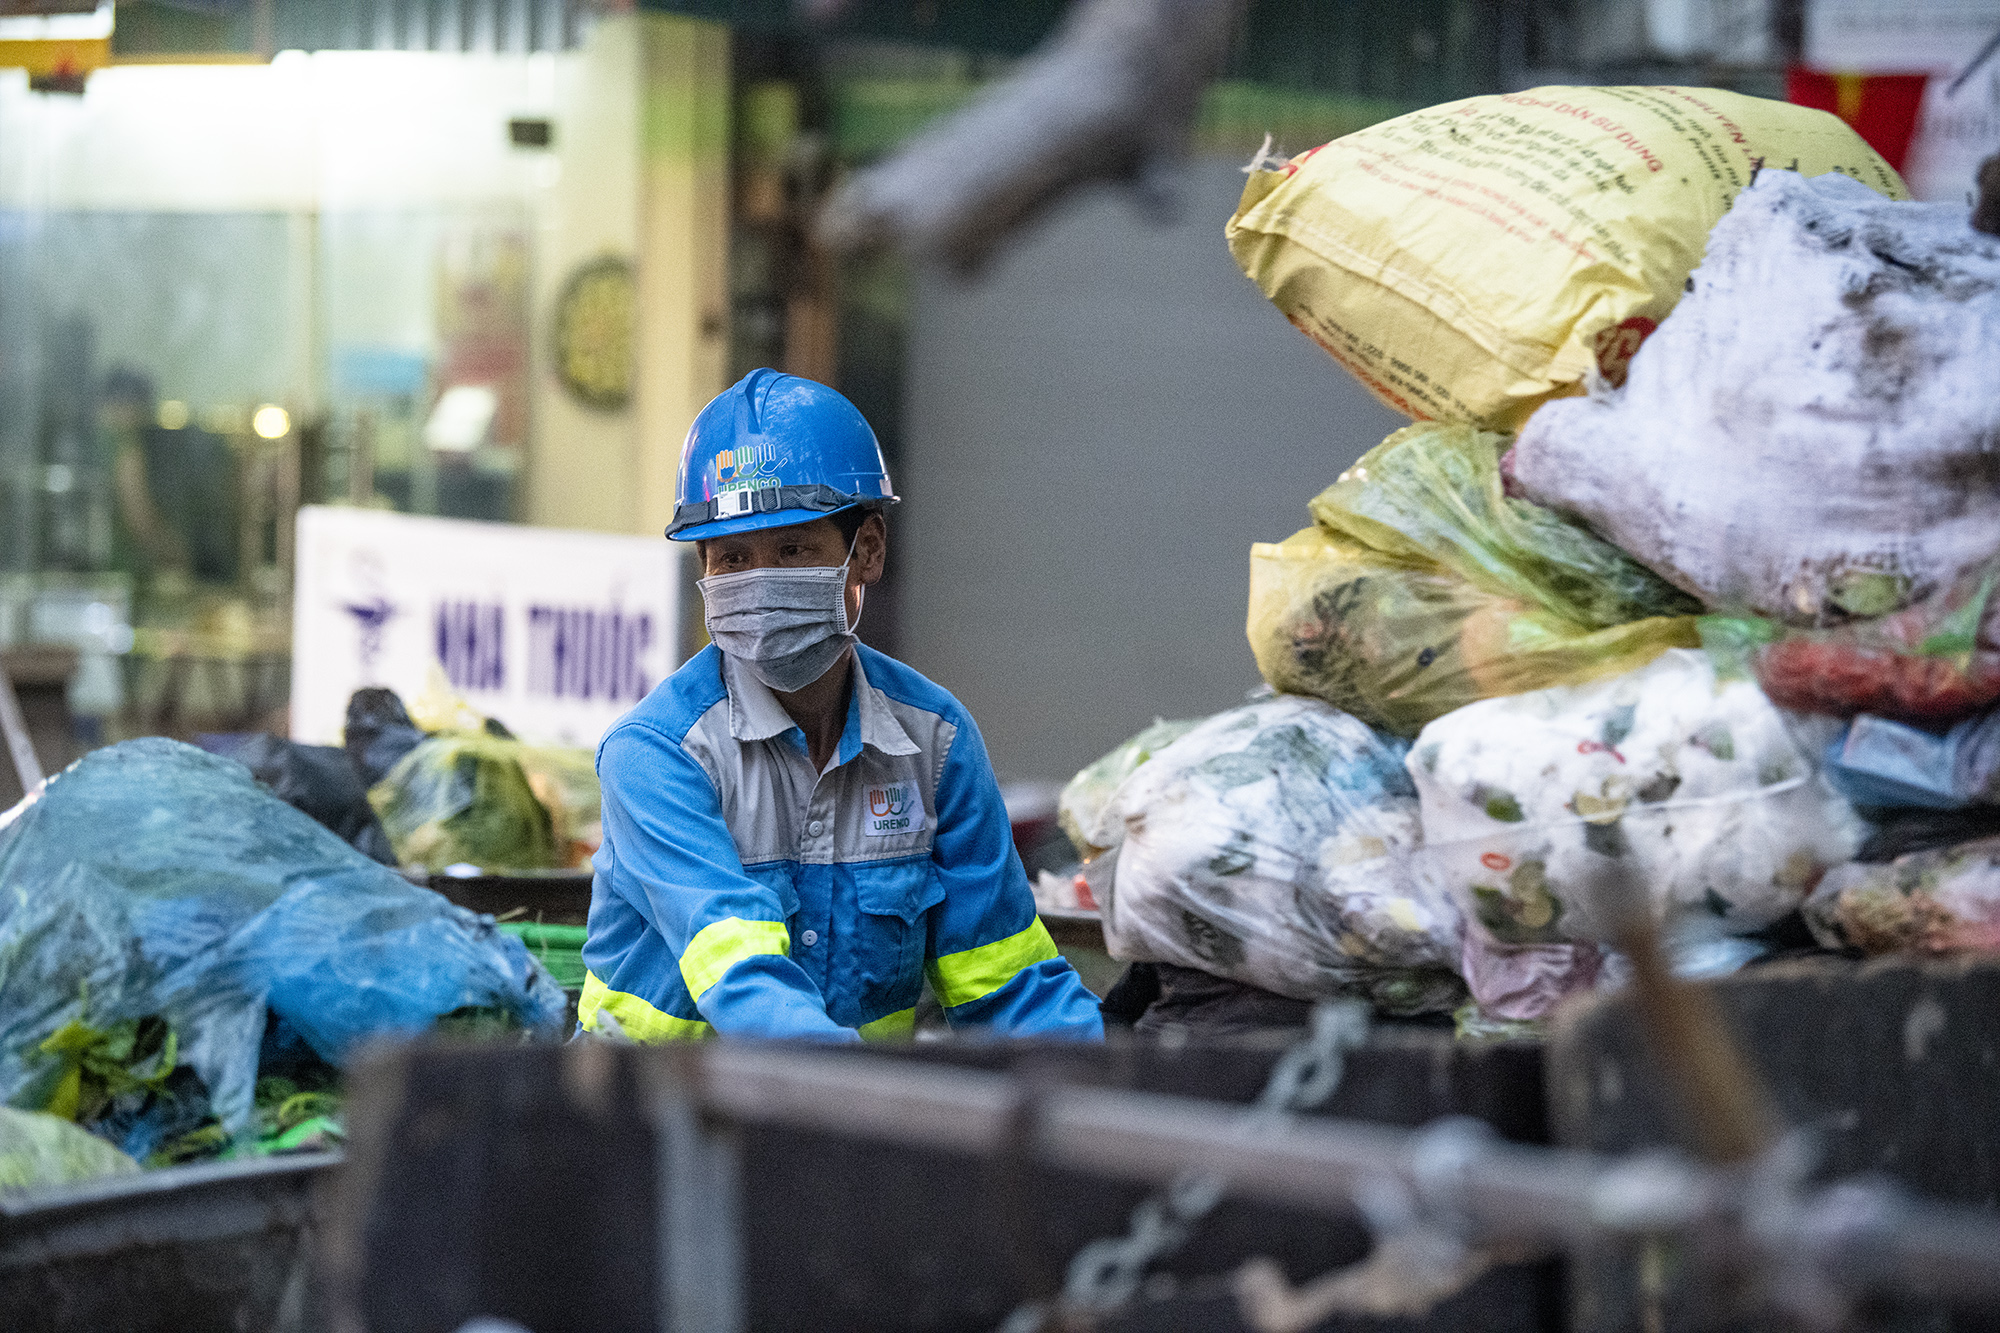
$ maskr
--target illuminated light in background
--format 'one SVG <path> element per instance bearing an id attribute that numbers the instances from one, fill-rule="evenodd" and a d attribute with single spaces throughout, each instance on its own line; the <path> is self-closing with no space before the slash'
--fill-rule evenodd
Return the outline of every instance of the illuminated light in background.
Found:
<path id="1" fill-rule="evenodd" d="M 252 419 L 252 428 L 260 438 L 274 440 L 284 437 L 290 431 L 290 420 L 288 414 L 283 408 L 267 403 L 256 410 Z"/>
<path id="2" fill-rule="evenodd" d="M 434 451 L 445 453 L 468 453 L 488 442 L 499 403 L 497 392 L 490 386 L 482 384 L 458 384 L 446 389 L 440 396 L 423 430 L 423 441 Z"/>
<path id="3" fill-rule="evenodd" d="M 187 404 L 179 400 L 165 400 L 160 403 L 157 412 L 157 422 L 160 427 L 167 430 L 179 430 L 187 426 L 191 415 Z"/>

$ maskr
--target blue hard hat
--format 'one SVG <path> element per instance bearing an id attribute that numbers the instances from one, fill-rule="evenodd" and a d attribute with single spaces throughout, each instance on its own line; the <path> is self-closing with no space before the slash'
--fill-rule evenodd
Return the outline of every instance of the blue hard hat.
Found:
<path id="1" fill-rule="evenodd" d="M 770 369 L 757 369 L 714 399 L 698 415 L 683 443 L 674 515 L 665 535 L 676 541 L 692 541 L 807 522 L 862 505 L 883 506 L 897 502 L 875 434 L 854 405 L 830 386 Z"/>

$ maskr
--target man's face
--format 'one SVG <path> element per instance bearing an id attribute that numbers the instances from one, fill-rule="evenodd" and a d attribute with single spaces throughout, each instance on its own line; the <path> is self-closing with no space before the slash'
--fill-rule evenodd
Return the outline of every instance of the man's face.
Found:
<path id="1" fill-rule="evenodd" d="M 848 562 L 847 602 L 849 623 L 858 623 L 862 605 L 861 589 L 880 580 L 886 564 L 886 525 L 879 514 L 870 514 L 858 531 L 851 556 L 838 526 L 829 519 L 710 539 L 697 543 L 705 577 L 763 568 L 837 567 Z"/>
<path id="2" fill-rule="evenodd" d="M 838 526 L 828 519 L 709 539 L 699 544 L 706 577 L 762 568 L 792 568 L 838 566 L 847 560 L 847 548 Z"/>

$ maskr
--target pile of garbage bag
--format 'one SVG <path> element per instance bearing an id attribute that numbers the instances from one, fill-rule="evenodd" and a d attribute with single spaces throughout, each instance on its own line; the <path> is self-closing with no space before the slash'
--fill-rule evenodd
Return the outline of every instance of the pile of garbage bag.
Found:
<path id="1" fill-rule="evenodd" d="M 532 871 L 585 866 L 601 841 L 601 793 L 589 750 L 528 744 L 514 737 L 500 721 L 479 716 L 457 698 L 423 700 L 428 728 L 419 725 L 401 699 L 390 690 L 372 686 L 356 692 L 348 704 L 343 747 L 313 746 L 259 733 L 198 736 L 202 749 L 241 761 L 266 787 L 377 861 L 435 872 L 464 865 L 491 872 Z"/>
<path id="2" fill-rule="evenodd" d="M 1365 994 L 1387 1012 L 1422 1012 L 1469 993 L 1460 1031 L 1543 1017 L 1566 996 L 1624 976 L 1602 892 L 1637 885 L 1674 966 L 1690 975 L 1725 971 L 1805 940 L 1849 953 L 2000 951 L 2000 376 L 2000 237 L 1975 228 L 1965 207 L 1911 203 L 1896 174 L 1832 117 L 1704 88 L 1543 88 L 1417 112 L 1281 162 L 1259 156 L 1228 236 L 1237 261 L 1289 318 L 1387 402 L 1416 417 L 1309 502 L 1310 528 L 1252 550 L 1247 635 L 1262 676 L 1281 696 L 1216 715 L 1176 737 L 1143 736 L 1078 777 L 1079 817 L 1065 823 L 1083 856 L 1116 857 L 1094 880 L 1113 955 L 1292 997 Z"/>
<path id="3" fill-rule="evenodd" d="M 340 1067 L 363 1041 L 471 1019 L 518 1031 L 559 1035 L 566 997 L 516 938 L 370 859 L 260 785 L 242 765 L 172 741 L 149 737 L 98 750 L 48 781 L 0 820 L 0 1102 L 78 1122 L 144 1163 L 191 1136 L 215 1150 L 257 1138 L 258 1077 L 309 1067 Z"/>

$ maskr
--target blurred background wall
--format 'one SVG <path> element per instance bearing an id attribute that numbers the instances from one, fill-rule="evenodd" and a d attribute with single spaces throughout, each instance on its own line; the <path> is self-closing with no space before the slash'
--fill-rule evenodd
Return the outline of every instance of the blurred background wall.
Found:
<path id="1" fill-rule="evenodd" d="M 1001 774 L 1025 780 L 1069 774 L 1158 716 L 1198 717 L 1232 705 L 1260 681 L 1243 635 L 1250 542 L 1279 540 L 1310 522 L 1305 504 L 1365 450 L 1403 423 L 1287 324 L 1235 266 L 1220 237 L 1244 180 L 1238 161 L 1208 158 L 1181 173 L 1177 218 L 1158 226 L 1109 191 L 1062 210 L 971 284 L 933 273 L 917 281 L 910 328 L 903 505 L 892 517 L 903 564 L 901 647 L 908 661 L 955 691 L 976 716 Z"/>

